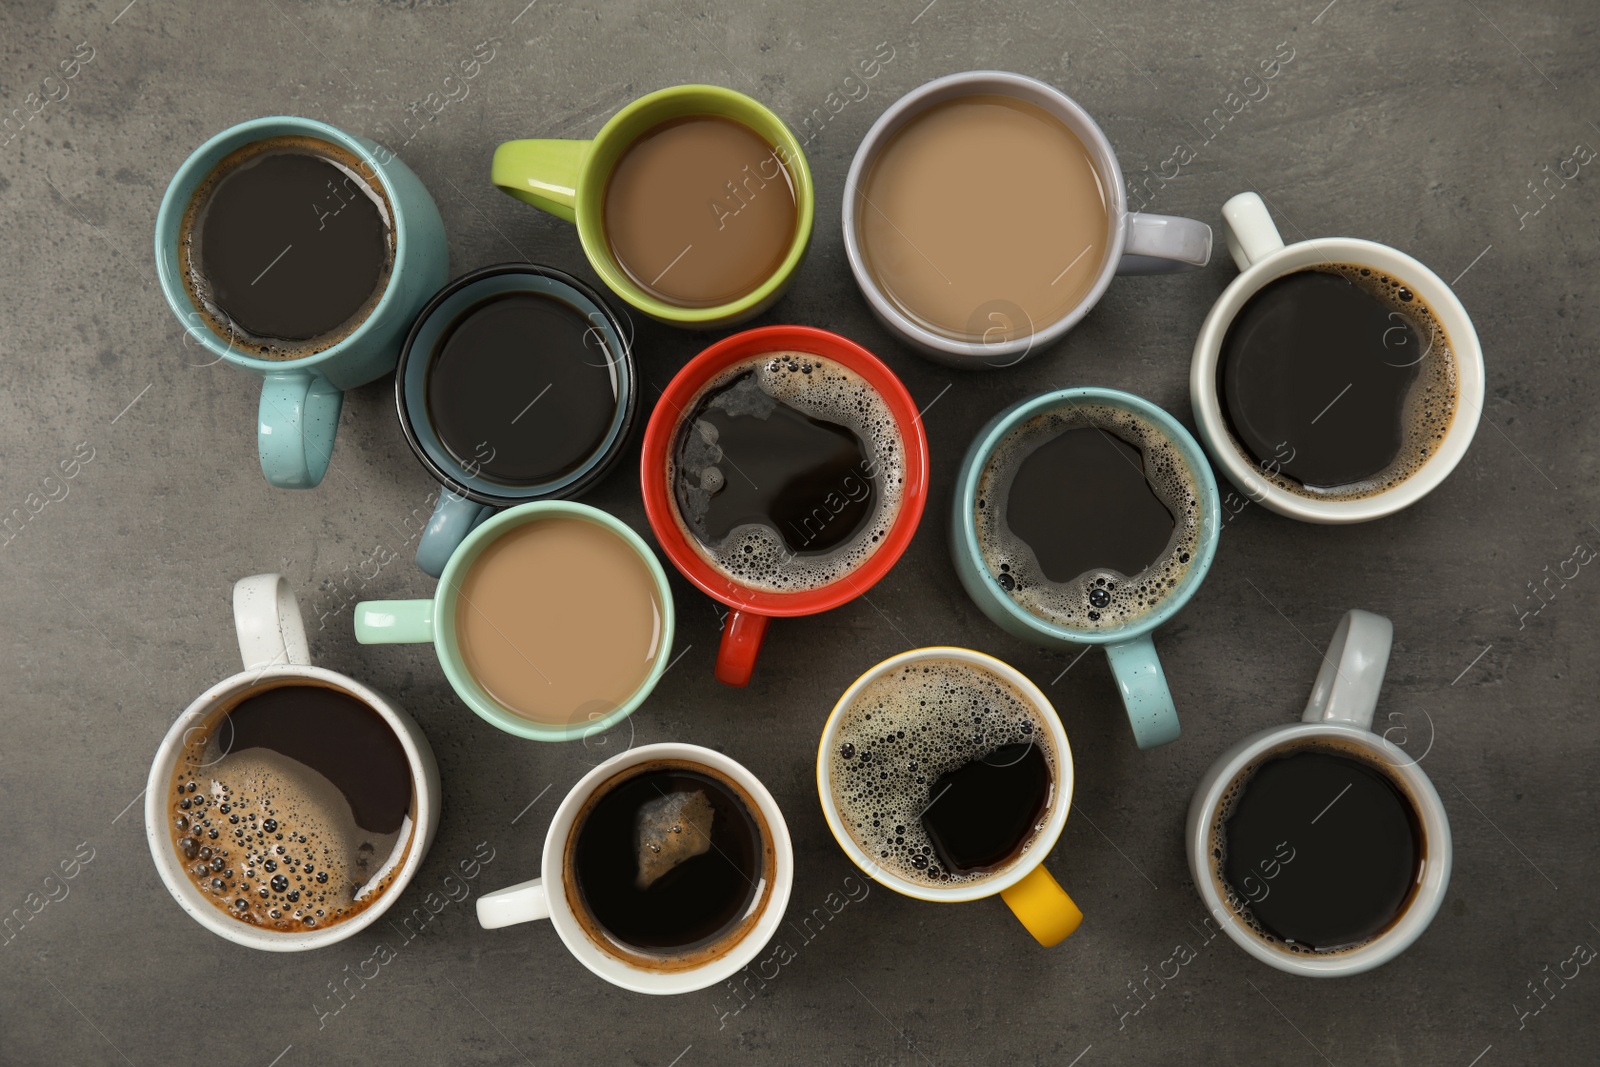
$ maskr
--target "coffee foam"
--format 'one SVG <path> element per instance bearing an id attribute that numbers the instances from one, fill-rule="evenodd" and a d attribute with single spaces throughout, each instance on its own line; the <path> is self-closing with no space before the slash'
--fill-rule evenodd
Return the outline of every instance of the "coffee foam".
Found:
<path id="1" fill-rule="evenodd" d="M 1303 945 L 1285 942 L 1266 930 L 1251 912 L 1248 899 L 1236 892 L 1224 875 L 1228 853 L 1225 827 L 1245 789 L 1261 767 L 1272 760 L 1306 750 L 1318 750 L 1356 760 L 1380 772 L 1399 792 L 1415 813 L 1421 859 L 1420 869 L 1426 869 L 1429 849 L 1420 806 L 1410 787 L 1383 761 L 1367 748 L 1326 738 L 1290 741 L 1260 754 L 1237 773 L 1220 796 L 1208 832 L 1210 872 L 1214 887 L 1233 915 L 1254 937 L 1278 951 L 1294 956 L 1309 958 L 1331 958 L 1344 956 L 1362 949 L 1385 936 L 1409 911 L 1417 890 L 1416 884 L 1392 923 L 1362 942 L 1329 950 L 1316 950 Z"/>
<path id="2" fill-rule="evenodd" d="M 387 291 L 393 270 L 396 246 L 395 215 L 386 190 L 367 162 L 338 145 L 312 136 L 286 135 L 268 138 L 239 147 L 219 161 L 195 189 L 181 219 L 178 236 L 179 269 L 187 291 L 205 325 L 233 351 L 255 358 L 279 361 L 295 360 L 324 351 L 348 337 L 368 318 Z M 383 270 L 369 299 L 342 325 L 323 335 L 302 341 L 256 337 L 237 324 L 214 302 L 209 282 L 199 264 L 198 231 L 203 227 L 205 214 L 213 192 L 224 179 L 263 156 L 282 153 L 307 154 L 319 157 L 345 174 L 348 184 L 374 203 L 387 229 L 388 253 Z"/>
<path id="3" fill-rule="evenodd" d="M 414 818 L 408 816 L 398 832 L 378 835 L 357 825 L 346 797 L 324 776 L 296 760 L 264 747 L 228 753 L 232 735 L 219 715 L 181 754 L 168 791 L 169 825 L 174 852 L 190 880 L 211 903 L 236 920 L 271 930 L 298 932 L 324 928 L 353 917 L 388 890 L 410 847 Z"/>
<path id="4" fill-rule="evenodd" d="M 859 374 L 835 361 L 809 353 L 782 351 L 762 354 L 734 364 L 704 384 L 683 410 L 693 416 L 706 396 L 753 372 L 753 388 L 734 388 L 714 399 L 713 404 L 730 414 L 762 416 L 780 401 L 814 418 L 846 427 L 868 445 L 877 489 L 875 512 L 857 535 L 825 556 L 793 555 L 778 532 L 765 525 L 748 524 L 734 528 L 718 545 L 706 545 L 695 529 L 702 524 L 711 493 L 700 485 L 697 472 L 722 460 L 721 448 L 683 419 L 675 430 L 666 473 L 675 522 L 702 561 L 742 585 L 767 592 L 785 593 L 820 588 L 854 573 L 877 551 L 892 528 L 900 510 L 905 480 L 905 452 L 894 414 L 878 391 Z M 678 510 L 678 456 L 682 454 L 688 515 Z"/>
<path id="5" fill-rule="evenodd" d="M 996 445 L 978 479 L 973 517 L 978 547 L 990 577 L 1016 604 L 1049 623 L 1074 630 L 1107 630 L 1132 623 L 1153 609 L 1182 581 L 1198 551 L 1202 525 L 1197 482 L 1180 449 L 1164 432 L 1138 415 L 1110 404 L 1071 402 L 1040 414 L 1011 429 Z M 1053 582 L 1044 573 L 1032 548 L 1009 528 L 1004 513 L 1013 480 L 1029 454 L 1066 431 L 1090 427 L 1107 430 L 1142 452 L 1146 481 L 1175 518 L 1174 531 L 1165 550 L 1147 569 L 1131 577 L 1110 569 L 1094 569 L 1067 582 Z M 1082 521 L 1093 522 L 1092 502 L 1085 502 Z M 1109 462 L 1122 461 L 1108 454 Z"/>
<path id="6" fill-rule="evenodd" d="M 1272 484 L 1298 496 L 1319 500 L 1347 500 L 1374 496 L 1394 488 L 1417 473 L 1444 443 L 1458 406 L 1459 376 L 1455 353 L 1442 323 L 1408 285 L 1377 269 L 1349 263 L 1324 263 L 1303 269 L 1339 275 L 1390 307 L 1396 313 L 1408 320 L 1420 337 L 1425 335 L 1424 353 L 1419 358 L 1397 348 L 1394 355 L 1398 365 L 1420 358 L 1419 373 L 1406 397 L 1402 416 L 1403 438 L 1399 453 L 1391 466 L 1369 478 L 1340 486 L 1310 487 L 1274 469 L 1271 461 L 1252 456 L 1235 438 L 1233 445 L 1248 461 L 1257 464 L 1260 475 Z"/>
<path id="7" fill-rule="evenodd" d="M 1013 867 L 1017 859 L 997 869 L 955 873 L 943 869 L 919 816 L 933 803 L 932 784 L 940 777 L 1009 744 L 1039 744 L 1049 767 L 1052 786 L 1034 832 L 1017 855 L 1026 856 L 1051 818 L 1058 798 L 1059 765 L 1042 711 L 1012 684 L 980 666 L 957 660 L 930 659 L 907 664 L 868 682 L 843 711 L 830 747 L 829 782 L 832 799 L 847 832 L 872 862 L 908 882 L 951 887 L 990 879 Z"/>

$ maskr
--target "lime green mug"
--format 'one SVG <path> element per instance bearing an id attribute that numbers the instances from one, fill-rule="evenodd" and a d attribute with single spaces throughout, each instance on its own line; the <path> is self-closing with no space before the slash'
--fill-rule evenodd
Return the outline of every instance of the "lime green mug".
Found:
<path id="1" fill-rule="evenodd" d="M 753 99 L 724 87 L 690 84 L 663 89 L 637 99 L 613 115 L 592 140 L 537 139 L 509 141 L 497 146 L 492 165 L 492 181 L 508 194 L 577 225 L 582 246 L 593 269 L 613 292 L 643 313 L 668 324 L 697 329 L 722 327 L 749 319 L 765 311 L 782 296 L 805 254 L 811 235 L 814 212 L 814 185 L 799 141 L 778 116 Z M 786 176 L 795 199 L 795 229 L 786 255 L 761 284 L 737 299 L 710 306 L 682 306 L 659 298 L 636 283 L 619 263 L 607 239 L 603 211 L 607 185 L 617 163 L 636 140 L 670 120 L 706 115 L 730 119 L 752 130 L 771 145 L 777 166 L 767 180 Z"/>

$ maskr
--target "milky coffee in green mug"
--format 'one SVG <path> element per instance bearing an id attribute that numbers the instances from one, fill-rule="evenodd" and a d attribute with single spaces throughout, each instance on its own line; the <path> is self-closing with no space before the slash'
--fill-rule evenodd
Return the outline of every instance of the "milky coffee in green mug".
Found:
<path id="1" fill-rule="evenodd" d="M 640 311 L 669 324 L 700 329 L 730 325 L 762 313 L 782 296 L 806 251 L 812 228 L 815 193 L 800 141 L 772 111 L 741 93 L 711 85 L 682 85 L 647 94 L 617 112 L 592 140 L 521 140 L 502 143 L 493 155 L 492 180 L 505 192 L 575 224 L 588 261 L 609 288 Z"/>
<path id="2" fill-rule="evenodd" d="M 977 606 L 1008 633 L 1048 648 L 1104 645 L 1139 748 L 1151 748 L 1177 740 L 1180 722 L 1151 635 L 1189 601 L 1210 568 L 1222 523 L 1216 482 L 1198 444 L 1171 415 L 1147 400 L 1117 390 L 1085 387 L 1058 390 L 1021 401 L 996 416 L 978 434 L 961 465 L 953 501 L 951 551 L 959 579 Z"/>

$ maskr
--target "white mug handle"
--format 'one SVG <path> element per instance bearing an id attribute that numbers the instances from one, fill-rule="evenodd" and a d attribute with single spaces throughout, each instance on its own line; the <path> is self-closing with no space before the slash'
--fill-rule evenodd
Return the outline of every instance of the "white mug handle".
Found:
<path id="1" fill-rule="evenodd" d="M 1125 245 L 1116 273 L 1123 275 L 1140 275 L 1161 274 L 1200 269 L 1208 264 L 1212 247 L 1213 236 L 1210 226 L 1200 221 L 1177 216 L 1132 212 L 1125 216 Z"/>
<path id="2" fill-rule="evenodd" d="M 1243 271 L 1273 253 L 1282 249 L 1285 245 L 1262 198 L 1255 191 L 1236 195 L 1228 200 L 1222 208 L 1226 244 L 1238 269 Z"/>
<path id="3" fill-rule="evenodd" d="M 281 664 L 309 666 L 311 661 L 303 620 L 295 597 L 286 579 L 280 574 L 263 574 L 240 579 L 234 584 L 233 599 L 234 616 L 240 651 L 245 671 L 258 670 Z"/>
<path id="4" fill-rule="evenodd" d="M 1345 723 L 1370 729 L 1392 645 L 1393 624 L 1386 617 L 1360 610 L 1349 610 L 1340 621 L 1323 661 L 1302 719 L 1309 723 Z"/>
<path id="5" fill-rule="evenodd" d="M 480 896 L 476 904 L 477 919 L 483 929 L 494 929 L 531 921 L 549 919 L 550 911 L 548 897 L 541 878 L 536 878 Z"/>

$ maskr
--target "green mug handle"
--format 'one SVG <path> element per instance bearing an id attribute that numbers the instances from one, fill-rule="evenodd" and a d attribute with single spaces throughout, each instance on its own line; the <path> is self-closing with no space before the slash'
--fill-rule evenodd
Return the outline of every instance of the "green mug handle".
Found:
<path id="1" fill-rule="evenodd" d="M 576 191 L 580 175 L 593 143 L 587 140 L 525 139 L 502 143 L 495 150 L 491 170 L 492 181 L 506 193 L 567 221 L 576 223 Z"/>
<path id="2" fill-rule="evenodd" d="M 263 474 L 272 485 L 284 488 L 315 488 L 328 470 L 344 394 L 322 376 L 303 369 L 269 373 L 264 379 L 258 410 L 258 454 Z"/>
<path id="3" fill-rule="evenodd" d="M 428 643 L 434 641 L 434 601 L 430 599 L 360 602 L 355 609 L 355 635 L 360 644 L 403 644 Z"/>
<path id="4" fill-rule="evenodd" d="M 1175 741 L 1180 734 L 1180 725 L 1170 691 L 1150 634 L 1145 634 L 1130 640 L 1106 645 L 1109 664 L 1118 685 L 1139 749 L 1150 749 Z"/>

